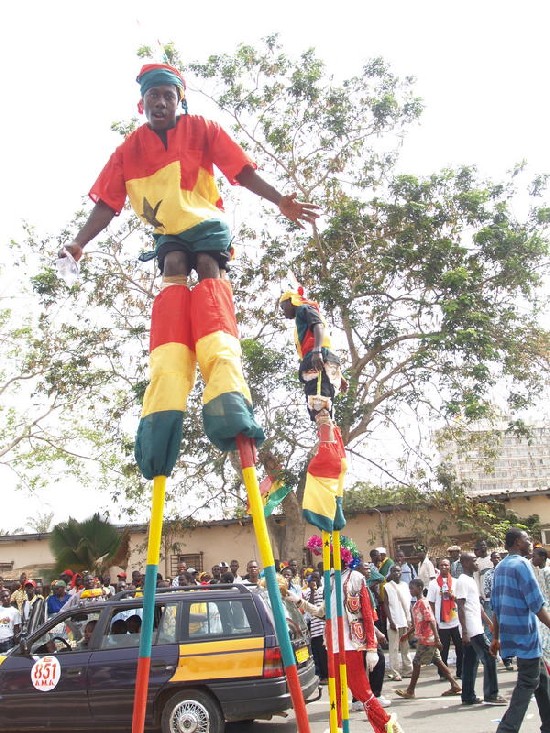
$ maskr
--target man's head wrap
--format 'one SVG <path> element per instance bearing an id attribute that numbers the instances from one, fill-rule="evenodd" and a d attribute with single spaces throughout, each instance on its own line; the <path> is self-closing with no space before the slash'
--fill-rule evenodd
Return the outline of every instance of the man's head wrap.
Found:
<path id="1" fill-rule="evenodd" d="M 292 305 L 296 307 L 304 305 L 310 305 L 319 310 L 319 305 L 317 302 L 307 299 L 304 294 L 304 290 L 302 286 L 298 286 L 296 290 L 290 290 L 286 291 L 280 296 L 279 301 L 280 304 L 287 300 L 290 300 Z"/>
<path id="2" fill-rule="evenodd" d="M 140 87 L 141 97 L 143 98 L 146 92 L 153 87 L 165 85 L 172 85 L 176 87 L 179 100 L 187 112 L 187 107 L 185 98 L 186 82 L 180 71 L 176 68 L 168 64 L 147 64 L 142 67 L 136 80 Z M 144 112 L 141 101 L 138 105 L 140 113 Z"/>

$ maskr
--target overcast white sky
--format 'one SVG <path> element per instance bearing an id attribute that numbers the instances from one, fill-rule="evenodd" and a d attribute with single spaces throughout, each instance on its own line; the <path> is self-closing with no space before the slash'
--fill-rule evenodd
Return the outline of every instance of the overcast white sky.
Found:
<path id="1" fill-rule="evenodd" d="M 0 46 L 3 133 L 0 137 L 0 235 L 2 243 L 20 236 L 22 219 L 28 221 L 42 234 L 54 234 L 68 223 L 120 136 L 110 131 L 111 122 L 133 117 L 139 95 L 135 79 L 141 63 L 134 53 L 141 44 L 174 41 L 184 59 L 199 60 L 212 53 L 232 52 L 239 42 L 256 43 L 261 37 L 279 31 L 286 51 L 295 54 L 313 46 L 335 75 L 346 76 L 358 72 L 367 59 L 381 54 L 398 74 L 417 77 L 416 90 L 427 105 L 419 127 L 409 133 L 399 167 L 421 175 L 451 164 L 474 163 L 486 174 L 497 177 L 525 158 L 534 173 L 550 171 L 548 72 L 550 65 L 550 6 L 546 1 L 398 0 L 341 0 L 337 3 L 281 0 L 271 5 L 245 0 L 200 4 L 135 0 L 45 3 L 32 0 L 2 7 L 2 42 Z M 12 494 L 0 526 L 11 527 L 35 511 L 55 510 L 57 522 L 68 516 L 66 497 L 43 496 L 35 500 Z M 71 515 L 82 518 L 98 508 L 98 499 L 72 493 Z M 201 113 L 201 99 L 190 97 L 191 112 Z"/>

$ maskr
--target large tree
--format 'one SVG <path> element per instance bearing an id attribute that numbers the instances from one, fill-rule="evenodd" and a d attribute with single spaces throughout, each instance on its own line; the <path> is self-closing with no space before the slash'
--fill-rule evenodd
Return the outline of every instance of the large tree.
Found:
<path id="1" fill-rule="evenodd" d="M 312 49 L 292 60 L 272 36 L 256 48 L 241 45 L 233 55 L 210 56 L 204 63 L 188 64 L 191 112 L 198 90 L 219 106 L 220 115 L 270 179 L 323 207 L 323 223 L 309 235 L 269 215 L 251 218 L 248 210 L 251 199 L 223 189 L 233 215 L 237 255 L 232 274 L 243 341 L 246 372 L 267 440 L 259 458 L 275 462 L 296 490 L 285 499 L 286 530 L 275 537 L 279 556 L 297 555 L 304 540 L 299 506 L 308 456 L 315 439 L 296 378 L 296 357 L 276 308 L 276 297 L 291 271 L 318 301 L 342 340 L 341 345 L 350 389 L 335 407 L 347 448 L 384 469 L 390 456 L 371 436 L 393 426 L 399 435 L 404 412 L 426 423 L 451 419 L 462 426 L 494 413 L 494 389 L 498 385 L 511 410 L 518 410 L 539 395 L 547 379 L 549 334 L 541 325 L 541 283 L 547 267 L 549 210 L 543 203 L 546 178 L 540 177 L 527 188 L 518 168 L 504 181 L 483 180 L 472 165 L 423 177 L 396 173 L 397 152 L 405 130 L 419 118 L 422 106 L 414 94 L 412 79 L 398 79 L 381 59 L 370 60 L 353 78 L 335 80 Z M 136 266 L 135 254 L 149 245 L 138 222 L 128 214 L 82 260 L 83 277 L 70 293 L 47 268 L 33 280 L 43 304 L 41 318 L 57 340 L 43 367 L 56 363 L 56 371 L 34 381 L 34 394 L 74 398 L 65 413 L 68 432 L 54 446 L 73 460 L 88 446 L 115 492 L 136 504 L 144 490 L 132 461 L 132 433 L 145 383 L 148 312 L 156 285 L 153 267 Z M 202 434 L 198 389 L 192 394 L 180 459 L 171 486 L 177 512 L 184 517 L 192 499 L 232 514 L 243 504 L 243 490 L 232 458 L 213 449 Z M 50 259 L 58 241 L 37 241 L 31 234 L 26 244 Z M 514 206 L 518 192 L 531 203 L 525 217 L 517 217 Z M 166 47 L 167 59 L 179 65 L 174 47 Z M 63 235 L 69 241 L 82 212 Z M 401 434 L 405 451 L 408 435 Z"/>

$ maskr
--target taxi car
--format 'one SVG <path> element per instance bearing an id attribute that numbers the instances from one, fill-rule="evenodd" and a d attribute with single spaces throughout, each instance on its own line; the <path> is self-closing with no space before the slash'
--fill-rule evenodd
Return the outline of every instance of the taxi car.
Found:
<path id="1" fill-rule="evenodd" d="M 219 585 L 160 589 L 155 596 L 154 628 L 146 722 L 147 729 L 161 729 L 163 733 L 222 733 L 226 721 L 267 719 L 290 708 L 291 704 L 267 592 L 241 584 Z M 0 731 L 39 730 L 129 730 L 131 724 L 143 600 L 126 591 L 106 601 L 89 602 L 60 612 L 20 641 L 19 645 L 0 657 Z M 285 602 L 287 620 L 305 700 L 317 693 L 319 680 L 315 673 L 307 629 L 300 614 L 292 604 Z"/>

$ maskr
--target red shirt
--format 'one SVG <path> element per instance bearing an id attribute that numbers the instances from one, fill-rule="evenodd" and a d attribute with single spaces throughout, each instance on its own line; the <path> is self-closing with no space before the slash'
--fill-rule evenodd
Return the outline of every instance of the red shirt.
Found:
<path id="1" fill-rule="evenodd" d="M 423 598 L 419 598 L 411 610 L 416 636 L 419 644 L 427 646 L 435 646 L 435 638 L 431 623 L 436 621 L 427 600 Z"/>
<path id="2" fill-rule="evenodd" d="M 248 165 L 255 169 L 256 165 L 235 141 L 216 123 L 199 116 L 183 115 L 177 118 L 176 126 L 166 131 L 166 147 L 161 137 L 147 125 L 143 125 L 131 134 L 114 152 L 88 194 L 96 204 L 100 200 L 119 214 L 128 195 L 133 209 L 140 218 L 154 227 L 156 234 L 177 234 L 207 220 L 223 218 L 223 204 L 214 176 L 215 165 L 233 185 L 238 183 L 236 176 Z"/>

